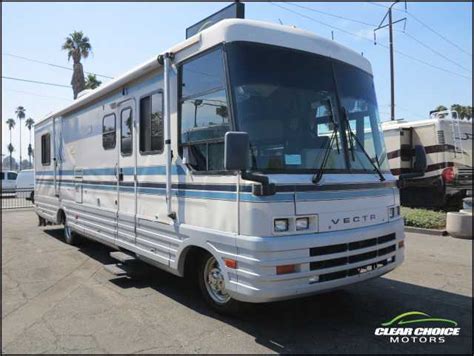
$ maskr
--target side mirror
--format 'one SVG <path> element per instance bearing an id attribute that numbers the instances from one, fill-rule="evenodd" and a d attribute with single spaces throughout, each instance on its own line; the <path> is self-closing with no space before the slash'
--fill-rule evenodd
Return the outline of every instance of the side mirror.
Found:
<path id="1" fill-rule="evenodd" d="M 424 146 L 420 145 L 416 145 L 414 149 L 415 160 L 413 167 L 413 172 L 408 173 L 404 173 L 399 175 L 400 187 L 403 187 L 404 185 L 403 181 L 413 178 L 420 177 L 424 176 L 427 168 L 427 159 L 426 152 Z"/>
<path id="2" fill-rule="evenodd" d="M 248 133 L 244 132 L 234 132 L 230 131 L 225 134 L 224 144 L 225 142 L 224 155 L 224 166 L 225 170 L 232 171 L 244 171 L 248 169 L 249 138 Z"/>

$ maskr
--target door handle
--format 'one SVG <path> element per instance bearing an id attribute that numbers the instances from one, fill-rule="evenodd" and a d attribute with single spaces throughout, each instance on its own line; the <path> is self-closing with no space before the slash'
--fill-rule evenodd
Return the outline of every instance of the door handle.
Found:
<path id="1" fill-rule="evenodd" d="M 121 169 L 120 167 L 118 177 L 119 182 L 123 181 L 124 176 L 123 171 L 122 167 Z"/>

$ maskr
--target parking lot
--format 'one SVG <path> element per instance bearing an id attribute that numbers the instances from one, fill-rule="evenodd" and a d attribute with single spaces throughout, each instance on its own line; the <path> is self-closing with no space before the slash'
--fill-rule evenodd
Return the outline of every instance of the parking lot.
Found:
<path id="1" fill-rule="evenodd" d="M 260 305 L 249 305 L 239 318 L 223 317 L 207 309 L 201 300 L 198 291 L 187 281 L 143 264 L 134 278 L 116 278 L 103 269 L 103 265 L 114 262 L 109 256 L 110 249 L 92 241 L 85 241 L 79 248 L 62 243 L 62 230 L 58 227 L 37 227 L 37 218 L 31 209 L 5 211 L 2 215 L 2 353 L 270 353 L 472 353 L 472 241 L 409 233 L 406 242 L 406 261 L 401 267 L 383 277 L 337 291 L 303 299 Z M 386 337 L 374 336 L 374 330 L 381 324 L 404 312 L 420 311 L 433 316 L 457 321 L 462 333 L 457 337 L 447 337 L 444 344 L 417 343 L 391 344 Z"/>

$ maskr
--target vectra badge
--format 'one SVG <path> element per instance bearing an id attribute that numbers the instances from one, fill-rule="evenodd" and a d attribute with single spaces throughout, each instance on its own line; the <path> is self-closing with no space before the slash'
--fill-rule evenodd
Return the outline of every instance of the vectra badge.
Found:
<path id="1" fill-rule="evenodd" d="M 362 222 L 366 222 L 374 220 L 376 220 L 376 215 L 374 214 L 366 214 L 368 215 L 364 215 L 349 217 L 339 218 L 335 219 L 331 219 L 331 222 L 335 225 L 339 224 L 340 223 L 346 224 Z"/>

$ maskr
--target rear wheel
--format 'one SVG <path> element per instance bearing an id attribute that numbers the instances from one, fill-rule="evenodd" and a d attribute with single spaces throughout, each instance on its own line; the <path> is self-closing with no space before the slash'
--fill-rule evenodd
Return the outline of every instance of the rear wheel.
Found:
<path id="1" fill-rule="evenodd" d="M 225 288 L 224 276 L 224 272 L 218 261 L 210 253 L 204 253 L 199 260 L 198 277 L 198 281 L 201 292 L 206 303 L 219 313 L 228 314 L 234 314 L 240 309 L 241 303 L 231 297 Z"/>
<path id="2" fill-rule="evenodd" d="M 78 244 L 80 238 L 78 234 L 74 232 L 68 224 L 67 220 L 65 217 L 64 224 L 64 239 L 67 244 L 74 245 Z"/>

